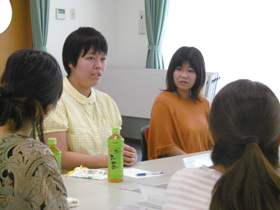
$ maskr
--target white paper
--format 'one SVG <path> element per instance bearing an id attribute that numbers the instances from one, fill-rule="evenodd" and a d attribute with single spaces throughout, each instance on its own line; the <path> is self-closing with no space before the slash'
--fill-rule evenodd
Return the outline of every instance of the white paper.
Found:
<path id="1" fill-rule="evenodd" d="M 191 157 L 183 158 L 183 161 L 186 168 L 195 168 L 203 166 L 203 165 L 208 167 L 213 165 L 212 160 L 211 162 L 210 154 L 203 154 L 205 155 L 200 155 Z"/>
<path id="2" fill-rule="evenodd" d="M 163 204 L 164 197 L 165 195 L 166 189 L 155 187 L 139 184 L 138 185 L 138 186 L 143 197 L 145 202 L 146 202 L 153 205 L 161 207 Z"/>
<path id="3" fill-rule="evenodd" d="M 126 176 L 134 178 L 145 178 L 159 176 L 163 174 L 151 175 L 141 176 L 137 176 L 138 173 L 150 173 L 151 171 L 142 170 L 140 169 L 133 168 L 129 167 L 131 168 L 124 168 L 124 176 Z"/>
<path id="4" fill-rule="evenodd" d="M 113 209 L 110 210 L 148 210 L 148 209 L 147 207 L 137 206 L 130 204 L 126 204 L 119 206 Z"/>

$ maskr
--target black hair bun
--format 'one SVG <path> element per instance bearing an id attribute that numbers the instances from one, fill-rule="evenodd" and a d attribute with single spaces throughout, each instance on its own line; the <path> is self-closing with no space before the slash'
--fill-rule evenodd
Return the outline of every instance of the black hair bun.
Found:
<path id="1" fill-rule="evenodd" d="M 0 97 L 10 98 L 14 96 L 14 92 L 15 92 L 13 87 L 6 85 L 2 86 L 0 86 Z"/>

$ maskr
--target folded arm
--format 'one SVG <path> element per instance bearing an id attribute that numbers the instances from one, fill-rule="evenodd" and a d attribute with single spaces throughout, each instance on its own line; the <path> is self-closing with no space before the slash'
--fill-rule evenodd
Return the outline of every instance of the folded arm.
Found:
<path id="1" fill-rule="evenodd" d="M 187 154 L 185 152 L 176 146 L 172 146 L 170 152 L 166 153 L 167 156 L 174 156 Z"/>

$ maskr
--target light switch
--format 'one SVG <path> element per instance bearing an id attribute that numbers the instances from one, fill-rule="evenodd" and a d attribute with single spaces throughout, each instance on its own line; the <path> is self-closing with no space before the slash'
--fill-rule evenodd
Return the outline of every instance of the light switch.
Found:
<path id="1" fill-rule="evenodd" d="M 138 29 L 139 33 L 140 34 L 144 34 L 146 33 L 146 29 L 145 16 L 145 11 L 139 11 L 139 31 Z"/>
<path id="2" fill-rule="evenodd" d="M 75 19 L 75 9 L 70 9 L 70 19 L 73 20 Z"/>

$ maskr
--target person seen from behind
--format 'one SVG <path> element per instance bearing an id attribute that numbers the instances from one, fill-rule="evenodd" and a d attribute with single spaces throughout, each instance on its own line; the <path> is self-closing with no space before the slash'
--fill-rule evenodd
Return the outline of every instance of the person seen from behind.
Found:
<path id="1" fill-rule="evenodd" d="M 17 51 L 8 58 L 4 72 L 1 78 L 0 95 L 0 209 L 69 209 L 67 202 L 67 193 L 61 177 L 58 162 L 49 148 L 44 144 L 43 133 L 43 124 L 44 120 L 55 106 L 61 95 L 63 86 L 61 70 L 56 60 L 50 54 L 40 51 L 26 49 Z M 39 136 L 38 140 L 30 137 L 32 129 Z"/>
<path id="2" fill-rule="evenodd" d="M 190 169 L 183 169 L 175 173 L 172 177 L 169 183 L 163 207 L 163 209 L 182 209 L 186 208 L 190 209 L 231 210 L 272 210 L 279 209 L 280 205 L 280 177 L 277 170 L 279 163 L 277 138 L 280 131 L 280 107 L 278 99 L 272 91 L 266 85 L 248 80 L 238 80 L 225 86 L 219 92 L 214 98 L 209 116 L 209 122 L 210 130 L 216 142 L 211 157 L 214 166 L 210 167 L 203 166 L 198 168 Z"/>

